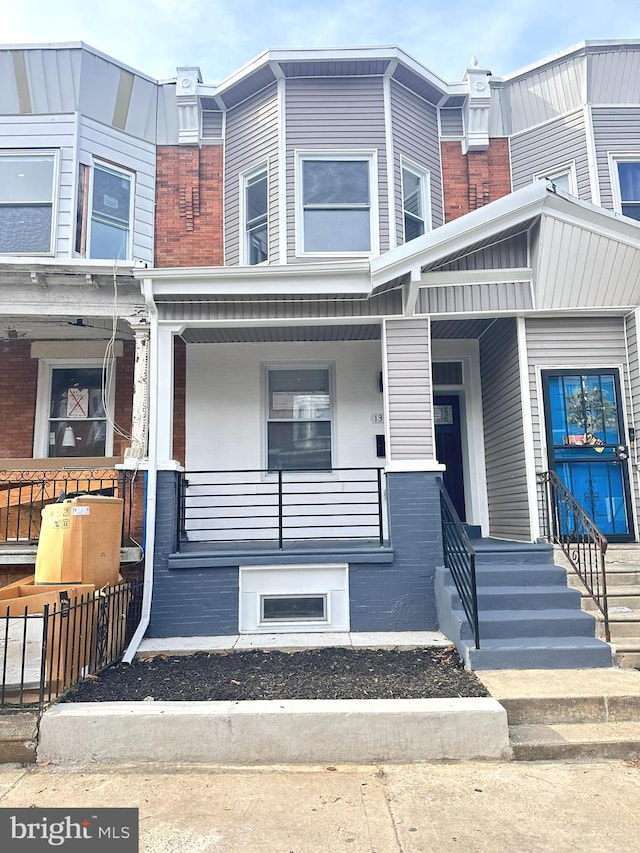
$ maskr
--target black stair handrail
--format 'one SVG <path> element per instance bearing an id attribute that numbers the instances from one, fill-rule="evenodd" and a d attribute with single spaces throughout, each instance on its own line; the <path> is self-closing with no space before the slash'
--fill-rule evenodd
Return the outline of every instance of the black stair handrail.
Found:
<path id="1" fill-rule="evenodd" d="M 607 585 L 605 556 L 608 544 L 607 539 L 573 494 L 553 471 L 546 471 L 538 473 L 538 480 L 543 489 L 543 502 L 545 534 L 548 539 L 559 545 L 602 615 L 606 641 L 610 643 L 610 630 L 607 597 Z"/>
<path id="2" fill-rule="evenodd" d="M 476 572 L 476 553 L 441 478 L 437 478 L 440 495 L 444 561 L 452 576 L 466 616 L 472 631 L 476 650 L 480 648 Z"/>

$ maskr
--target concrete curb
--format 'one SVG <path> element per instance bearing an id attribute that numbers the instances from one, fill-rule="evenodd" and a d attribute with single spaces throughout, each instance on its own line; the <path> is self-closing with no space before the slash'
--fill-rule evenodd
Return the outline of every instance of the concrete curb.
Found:
<path id="1" fill-rule="evenodd" d="M 46 711 L 41 719 L 37 761 L 61 765 L 186 762 L 235 765 L 319 763 L 404 763 L 441 760 L 507 759 L 511 758 L 506 711 L 494 698 L 463 698 L 457 699 L 359 700 L 301 700 L 226 702 L 145 702 L 73 703 L 57 705 Z"/>

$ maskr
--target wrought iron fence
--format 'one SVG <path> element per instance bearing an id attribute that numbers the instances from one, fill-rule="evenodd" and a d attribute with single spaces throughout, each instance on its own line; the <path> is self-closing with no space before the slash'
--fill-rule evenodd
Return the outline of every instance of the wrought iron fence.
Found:
<path id="1" fill-rule="evenodd" d="M 179 542 L 238 543 L 270 543 L 283 550 L 286 542 L 318 540 L 368 540 L 384 545 L 382 472 L 381 468 L 335 468 L 328 472 L 307 472 L 272 471 L 260 469 L 203 471 L 190 471 L 183 474 L 180 489 Z"/>
<path id="2" fill-rule="evenodd" d="M 476 649 L 480 649 L 480 638 L 478 612 L 476 573 L 476 553 L 460 520 L 441 478 L 438 478 L 440 497 L 444 560 L 446 566 L 450 571 L 460 598 L 464 611 L 473 634 Z"/>
<path id="3" fill-rule="evenodd" d="M 30 470 L 18 471 L 10 470 L 0 471 L 0 544 L 34 545 L 38 542 L 41 523 L 41 513 L 44 506 L 68 497 L 83 495 L 101 495 L 119 497 L 124 500 L 123 535 L 123 546 L 131 541 L 132 525 L 132 493 L 133 479 L 130 471 L 116 471 L 112 469 L 67 468 L 54 470 Z"/>
<path id="4" fill-rule="evenodd" d="M 132 637 L 140 618 L 142 597 L 142 581 L 123 583 L 94 592 L 74 593 L 73 587 L 51 592 L 52 602 L 43 604 L 39 614 L 16 598 L 10 603 L 0 601 L 0 707 L 12 709 L 30 706 L 40 708 L 60 696 L 76 684 L 120 659 Z"/>
<path id="5" fill-rule="evenodd" d="M 551 471 L 538 473 L 538 482 L 540 490 L 543 530 L 545 537 L 559 545 L 602 615 L 606 642 L 610 642 L 610 632 L 607 599 L 606 565 L 605 556 L 608 544 L 607 539 L 564 483 Z"/>

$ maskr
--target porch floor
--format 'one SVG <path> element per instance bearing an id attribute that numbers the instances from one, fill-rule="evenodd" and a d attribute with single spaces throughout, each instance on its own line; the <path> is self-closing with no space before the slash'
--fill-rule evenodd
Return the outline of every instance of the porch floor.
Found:
<path id="1" fill-rule="evenodd" d="M 418 631 L 414 632 L 354 632 L 292 633 L 272 634 L 266 633 L 203 637 L 183 637 L 151 638 L 145 639 L 141 642 L 136 655 L 143 657 L 161 654 L 172 655 L 184 655 L 196 652 L 237 651 L 252 649 L 266 649 L 295 650 L 323 647 L 390 649 L 409 649 L 427 647 L 444 647 L 452 645 L 451 641 L 439 631 Z"/>

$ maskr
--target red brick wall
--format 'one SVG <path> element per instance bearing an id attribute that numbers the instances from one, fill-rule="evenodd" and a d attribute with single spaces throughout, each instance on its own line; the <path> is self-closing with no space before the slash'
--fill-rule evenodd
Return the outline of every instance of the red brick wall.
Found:
<path id="1" fill-rule="evenodd" d="M 5 340 L 0 343 L 0 458 L 31 458 L 33 454 L 34 427 L 38 366 L 38 361 L 30 357 L 31 342 L 27 340 Z"/>
<path id="2" fill-rule="evenodd" d="M 450 221 L 486 204 L 510 193 L 511 189 L 509 148 L 507 139 L 498 138 L 490 140 L 489 148 L 485 151 L 469 152 L 463 155 L 459 141 L 441 142 L 441 148 L 445 221 Z"/>
<path id="3" fill-rule="evenodd" d="M 123 356 L 116 359 L 116 379 L 114 415 L 117 424 L 124 432 L 130 432 L 132 424 L 132 407 L 135 346 L 134 341 L 125 341 Z M 129 447 L 132 442 L 114 432 L 114 443 L 113 456 L 124 456 L 125 448 Z"/>
<path id="4" fill-rule="evenodd" d="M 219 266 L 224 264 L 223 241 L 223 146 L 173 146 L 158 146 L 157 156 L 155 232 L 155 263 L 157 267 Z"/>

